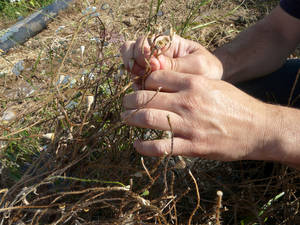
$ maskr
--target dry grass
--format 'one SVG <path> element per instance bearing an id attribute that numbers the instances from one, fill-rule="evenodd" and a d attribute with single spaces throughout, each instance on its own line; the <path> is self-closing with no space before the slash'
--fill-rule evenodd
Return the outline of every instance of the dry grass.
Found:
<path id="1" fill-rule="evenodd" d="M 99 16 L 85 16 L 80 12 L 88 7 L 84 1 L 77 1 L 76 6 L 50 24 L 49 28 L 22 46 L 10 51 L 1 61 L 0 68 L 3 72 L 0 89 L 1 115 L 10 110 L 16 114 L 14 119 L 1 124 L 1 160 L 2 164 L 0 188 L 0 220 L 2 224 L 153 224 L 242 224 L 297 224 L 299 200 L 298 195 L 299 172 L 287 168 L 281 165 L 263 162 L 246 162 L 224 163 L 199 159 L 193 165 L 181 170 L 173 168 L 173 158 L 142 158 L 132 148 L 132 141 L 137 138 L 160 138 L 161 132 L 144 130 L 124 126 L 120 119 L 122 96 L 131 91 L 129 76 L 122 68 L 118 48 L 125 41 L 146 33 L 149 22 L 148 15 L 150 1 L 109 1 L 111 10 L 100 10 L 103 1 L 95 1 L 94 5 L 98 7 Z M 200 9 L 185 31 L 184 36 L 200 42 L 211 49 L 228 42 L 239 32 L 269 11 L 270 5 L 262 1 L 248 1 L 242 4 L 238 1 L 230 1 L 223 3 L 212 1 Z M 171 25 L 180 31 L 186 18 L 186 13 L 191 7 L 192 1 L 177 1 L 165 0 L 161 8 L 165 15 L 157 17 L 157 23 L 150 26 L 159 30 L 159 23 L 165 30 Z M 24 71 L 17 77 L 11 73 L 12 66 L 20 60 L 24 60 Z M 190 29 L 213 21 L 211 25 L 196 29 Z M 224 194 L 221 202 L 220 197 L 215 193 L 221 189 Z M 88 96 L 93 96 L 92 104 L 87 102 Z M 81 55 L 81 46 L 85 46 L 85 51 Z M 228 12 L 232 13 L 224 17 Z"/>

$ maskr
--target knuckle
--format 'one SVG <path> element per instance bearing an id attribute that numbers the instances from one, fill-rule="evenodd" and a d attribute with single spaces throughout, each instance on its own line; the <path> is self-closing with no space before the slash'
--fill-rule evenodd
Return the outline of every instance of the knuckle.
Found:
<path id="1" fill-rule="evenodd" d="M 155 148 L 157 152 L 157 155 L 160 156 L 166 156 L 164 155 L 169 154 L 171 146 L 170 146 L 169 142 L 163 141 L 165 142 L 162 142 L 156 143 Z"/>
<path id="2" fill-rule="evenodd" d="M 176 58 L 172 59 L 169 59 L 170 69 L 174 71 L 178 71 L 179 69 L 178 63 L 178 59 Z"/>
<path id="3" fill-rule="evenodd" d="M 147 95 L 145 91 L 138 91 L 137 93 L 136 91 L 135 99 L 137 106 L 142 106 L 147 103 L 148 96 Z"/>
<path id="4" fill-rule="evenodd" d="M 157 70 L 152 72 L 150 77 L 152 77 L 152 79 L 156 78 L 159 74 L 164 73 L 164 71 Z"/>
<path id="5" fill-rule="evenodd" d="M 156 70 L 157 71 L 153 71 L 146 79 L 146 86 L 150 85 L 148 84 L 156 83 L 159 79 L 159 78 L 162 74 L 162 76 L 166 75 L 164 73 L 164 71 Z"/>
<path id="6" fill-rule="evenodd" d="M 187 89 L 195 89 L 195 88 L 197 84 L 197 79 L 195 79 L 195 78 L 191 76 L 186 76 L 188 77 L 183 78 L 183 82 Z"/>
<path id="7" fill-rule="evenodd" d="M 193 111 L 195 107 L 196 101 L 193 96 L 189 96 L 190 95 L 183 97 L 183 98 L 180 102 L 179 106 L 183 112 L 193 112 Z"/>
<path id="8" fill-rule="evenodd" d="M 156 119 L 154 114 L 153 111 L 149 110 L 145 110 L 143 114 L 142 120 L 142 124 L 143 123 L 147 126 L 151 126 L 155 124 Z"/>

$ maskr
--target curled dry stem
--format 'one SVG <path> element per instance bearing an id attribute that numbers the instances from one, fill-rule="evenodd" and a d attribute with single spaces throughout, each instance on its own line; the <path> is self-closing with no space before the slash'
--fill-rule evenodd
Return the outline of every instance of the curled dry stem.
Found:
<path id="1" fill-rule="evenodd" d="M 146 72 L 142 78 L 142 88 L 144 91 L 145 87 L 145 81 L 147 78 L 151 73 L 152 72 L 150 63 L 149 61 L 153 55 L 154 56 L 157 57 L 170 49 L 173 39 L 173 38 L 175 34 L 171 26 L 170 30 L 167 35 L 164 34 L 152 35 L 149 38 L 150 32 L 147 33 L 143 40 L 143 47 L 144 45 L 145 47 L 145 41 L 147 40 L 150 46 L 150 52 L 149 59 L 145 59 L 145 63 L 147 64 L 146 68 Z M 144 46 L 142 50 L 143 55 L 144 55 Z"/>
<path id="2" fill-rule="evenodd" d="M 197 204 L 192 213 L 190 216 L 188 223 L 188 225 L 191 225 L 192 224 L 192 220 L 197 211 L 200 207 L 200 195 L 198 186 L 197 181 L 191 171 L 192 170 L 189 170 L 189 174 L 191 177 L 195 185 L 196 192 L 197 196 Z"/>
<path id="3" fill-rule="evenodd" d="M 152 183 L 154 180 L 151 176 L 148 169 L 147 168 L 144 162 L 144 158 L 142 156 L 141 158 L 141 162 L 144 169 L 147 175 L 151 181 Z"/>

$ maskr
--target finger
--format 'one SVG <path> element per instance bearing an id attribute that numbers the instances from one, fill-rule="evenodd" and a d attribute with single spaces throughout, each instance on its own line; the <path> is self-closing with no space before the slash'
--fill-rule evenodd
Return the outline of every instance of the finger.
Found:
<path id="1" fill-rule="evenodd" d="M 130 110 L 124 111 L 121 115 L 122 118 L 126 124 L 137 127 L 144 128 L 163 130 L 170 130 L 170 128 L 167 117 L 168 115 L 171 119 L 172 123 L 172 125 L 174 132 L 180 132 L 180 133 L 184 132 L 184 130 L 180 130 L 180 128 L 183 122 L 181 117 L 175 113 L 168 111 L 161 110 L 157 109 L 150 109 L 146 108 L 148 109 Z"/>
<path id="2" fill-rule="evenodd" d="M 173 142 L 173 150 L 172 152 L 171 150 L 171 139 L 164 139 L 148 141 L 135 141 L 134 146 L 137 151 L 141 154 L 147 156 L 159 157 L 172 153 L 172 155 L 180 155 L 184 156 L 195 157 L 196 156 L 191 145 L 189 141 L 185 139 L 177 137 L 174 137 Z"/>
<path id="3" fill-rule="evenodd" d="M 144 37 L 139 37 L 136 41 L 134 51 L 133 53 L 134 57 L 135 61 L 136 59 L 137 64 L 144 68 L 147 68 L 149 65 L 150 67 L 152 72 L 153 71 L 160 69 L 160 65 L 158 60 L 153 56 L 150 59 L 151 53 L 151 51 L 147 36 L 142 36 Z M 147 63 L 146 61 L 147 59 Z"/>
<path id="4" fill-rule="evenodd" d="M 146 69 L 148 65 L 145 60 L 145 58 L 142 53 L 142 50 L 136 45 L 141 45 L 141 38 L 136 41 L 138 42 L 132 41 L 128 41 L 124 44 L 121 46 L 120 51 L 125 67 L 133 76 L 133 77 L 137 75 L 140 76 L 146 73 Z M 152 60 L 154 60 L 154 65 L 157 65 L 150 69 L 155 70 L 159 69 L 159 63 L 157 59 L 153 59 L 152 59 L 151 63 L 153 64 Z M 140 51 L 140 53 L 136 54 L 133 53 L 136 51 Z M 150 50 L 146 51 L 144 52 L 149 52 Z M 135 49 L 139 49 L 140 50 L 135 50 Z M 148 43 L 147 41 L 144 43 Z M 147 49 L 147 48 L 148 47 L 144 48 Z"/>
<path id="5" fill-rule="evenodd" d="M 202 46 L 198 43 L 190 40 L 187 40 L 177 35 L 174 35 L 171 44 L 169 48 L 165 50 L 163 48 L 163 54 L 158 56 L 158 60 L 160 64 L 160 70 L 171 70 L 179 72 L 195 74 L 198 74 L 199 66 L 200 62 L 200 58 L 199 54 L 202 50 L 206 52 L 207 50 Z"/>
<path id="6" fill-rule="evenodd" d="M 203 66 L 203 62 L 200 61 L 202 57 L 204 61 L 206 59 L 199 54 L 200 55 L 193 54 L 189 54 L 191 55 L 186 55 L 182 57 L 178 58 L 171 58 L 164 55 L 157 56 L 160 64 L 160 68 L 163 70 L 170 70 L 183 73 L 196 74 L 200 74 L 201 72 L 201 63 Z"/>
<path id="7" fill-rule="evenodd" d="M 126 43 L 121 46 L 120 51 L 125 67 L 128 70 L 132 70 L 133 64 L 131 67 L 130 62 L 131 64 L 134 56 L 135 41 L 127 41 Z"/>
<path id="8" fill-rule="evenodd" d="M 193 76 L 188 74 L 180 73 L 172 71 L 163 70 L 159 70 L 152 73 L 148 76 L 145 82 L 145 89 L 150 90 L 156 90 L 160 87 L 163 92 L 177 92 L 187 88 L 191 84 Z"/>
<path id="9" fill-rule="evenodd" d="M 159 109 L 168 111 L 175 112 L 175 109 L 176 101 L 178 101 L 178 97 L 177 97 L 176 93 L 171 94 L 169 93 L 150 91 L 137 91 L 137 92 L 127 95 L 123 98 L 123 106 L 127 109 L 148 108 Z"/>
<path id="10" fill-rule="evenodd" d="M 171 58 L 175 58 L 184 57 L 185 55 L 192 54 L 198 50 L 201 46 L 199 43 L 189 40 L 183 38 L 178 35 L 175 34 L 172 39 L 171 41 L 171 45 L 166 47 L 167 48 L 162 49 L 163 53 L 163 55 Z"/>

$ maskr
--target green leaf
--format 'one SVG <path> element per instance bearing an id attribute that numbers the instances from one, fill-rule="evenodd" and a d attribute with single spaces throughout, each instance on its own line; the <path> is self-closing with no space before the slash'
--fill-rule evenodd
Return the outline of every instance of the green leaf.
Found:
<path id="1" fill-rule="evenodd" d="M 142 196 L 148 196 L 150 194 L 149 190 L 145 190 L 141 195 Z"/>
<path id="2" fill-rule="evenodd" d="M 35 4 L 33 0 L 29 0 L 31 1 L 29 2 L 31 6 L 35 7 Z"/>

